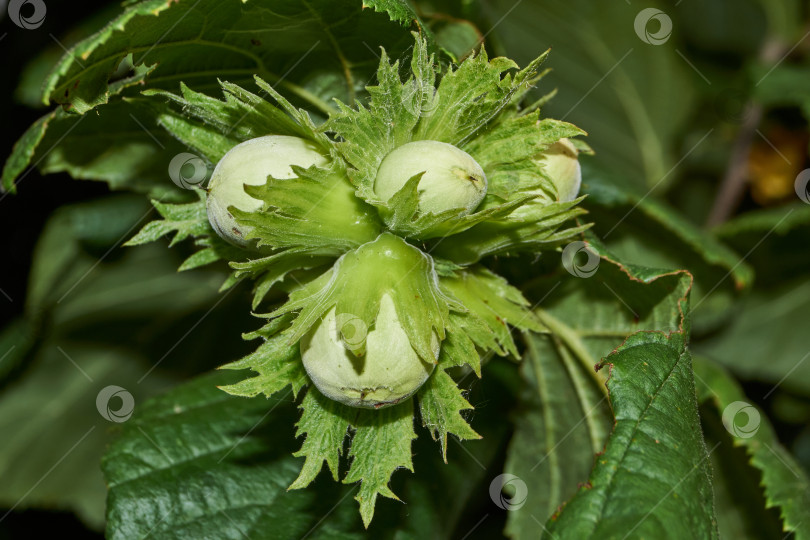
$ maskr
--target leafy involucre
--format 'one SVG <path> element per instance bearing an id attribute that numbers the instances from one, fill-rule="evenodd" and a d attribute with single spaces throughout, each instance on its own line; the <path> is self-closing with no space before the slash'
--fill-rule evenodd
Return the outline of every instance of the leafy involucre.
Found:
<path id="1" fill-rule="evenodd" d="M 416 438 L 413 428 L 413 399 L 395 406 L 374 410 L 363 409 L 359 410 L 353 424 L 355 431 L 350 452 L 353 461 L 344 483 L 361 482 L 359 491 L 355 498 L 360 503 L 360 512 L 364 523 L 367 528 L 373 516 L 376 499 L 378 495 L 399 500 L 387 485 L 394 470 L 403 467 L 413 472 L 411 445 L 411 441 Z"/>
<path id="2" fill-rule="evenodd" d="M 291 347 L 282 336 L 277 335 L 268 339 L 254 352 L 242 359 L 225 365 L 219 368 L 233 370 L 250 369 L 257 372 L 257 376 L 243 380 L 238 383 L 222 387 L 221 389 L 233 395 L 248 397 L 253 397 L 261 393 L 269 397 L 290 385 L 294 397 L 307 382 L 306 374 L 301 363 L 297 344 Z"/>
<path id="3" fill-rule="evenodd" d="M 300 407 L 303 413 L 297 425 L 296 436 L 305 436 L 301 449 L 293 455 L 297 457 L 306 457 L 305 462 L 298 477 L 289 489 L 304 488 L 312 482 L 321 470 L 325 461 L 334 480 L 338 480 L 340 458 L 351 419 L 356 415 L 356 411 L 325 397 L 315 388 L 311 386 Z"/>
<path id="4" fill-rule="evenodd" d="M 473 408 L 463 396 L 462 392 L 450 375 L 445 372 L 445 367 L 441 358 L 435 372 L 418 392 L 418 399 L 423 426 L 429 429 L 434 440 L 440 440 L 442 447 L 442 456 L 447 462 L 447 436 L 451 433 L 462 439 L 479 439 L 480 435 L 473 430 L 462 415 L 462 411 L 469 410 Z"/>
<path id="5" fill-rule="evenodd" d="M 517 358 L 518 353 L 511 335 L 511 327 L 523 330 L 541 330 L 541 325 L 529 308 L 529 304 L 518 289 L 511 286 L 506 280 L 481 266 L 459 272 L 456 278 L 445 278 L 441 280 L 442 285 L 465 306 L 470 316 L 478 319 L 494 335 L 497 345 L 493 347 L 484 347 L 502 355 L 511 354 Z"/>
<path id="6" fill-rule="evenodd" d="M 293 291 L 288 302 L 267 316 L 275 318 L 293 312 L 300 311 L 286 335 L 290 343 L 296 342 L 334 306 L 337 317 L 346 314 L 363 322 L 366 328 L 371 328 L 375 322 L 383 295 L 390 295 L 396 308 L 397 317 L 413 348 L 425 362 L 436 363 L 432 345 L 435 338 L 443 339 L 450 309 L 461 309 L 456 301 L 446 295 L 439 289 L 432 259 L 421 251 L 389 233 L 383 233 L 378 239 L 342 256 L 331 269 L 309 283 Z M 347 340 L 344 336 L 343 341 L 349 350 L 361 356 L 365 350 L 365 337 L 361 340 Z"/>
<path id="7" fill-rule="evenodd" d="M 204 155 L 212 163 L 218 162 L 228 150 L 240 142 L 269 134 L 294 136 L 304 138 L 326 151 L 329 143 L 322 134 L 316 133 L 314 124 L 306 112 L 295 108 L 271 86 L 257 76 L 254 81 L 264 95 L 271 97 L 275 104 L 235 84 L 219 81 L 225 100 L 219 100 L 189 88 L 185 83 L 181 83 L 181 95 L 157 90 L 143 92 L 148 96 L 164 97 L 177 108 L 169 107 L 163 108 L 158 117 L 158 122 L 180 141 Z"/>
<path id="8" fill-rule="evenodd" d="M 338 163 L 330 169 L 311 168 L 306 170 L 294 166 L 297 178 L 277 180 L 271 177 L 264 186 L 248 186 L 245 191 L 254 198 L 266 202 L 266 211 L 251 213 L 235 209 L 231 211 L 239 223 L 253 228 L 246 238 L 258 240 L 258 246 L 276 249 L 308 250 L 311 254 L 338 256 L 373 240 L 380 234 L 382 227 L 373 209 L 354 196 L 354 191 L 345 176 L 345 170 Z"/>
<path id="9" fill-rule="evenodd" d="M 541 56 L 521 70 L 510 60 L 501 57 L 490 60 L 484 50 L 462 62 L 457 68 L 442 72 L 427 51 L 427 43 L 417 37 L 408 77 L 403 83 L 399 74 L 399 62 L 392 63 L 384 53 L 377 74 L 377 85 L 367 88 L 371 98 L 367 105 L 353 108 L 339 103 L 340 111 L 330 117 L 323 128 L 341 138 L 337 148 L 350 166 L 348 172 L 359 196 L 372 205 L 385 208 L 391 216 L 385 220 L 391 230 L 405 237 L 421 240 L 459 234 L 469 229 L 490 237 L 498 236 L 497 245 L 458 260 L 466 265 L 487 255 L 529 248 L 549 247 L 576 234 L 576 230 L 557 232 L 559 225 L 579 214 L 575 211 L 567 212 L 574 204 L 541 212 L 531 218 L 539 224 L 521 222 L 508 229 L 487 227 L 489 223 L 507 219 L 512 211 L 532 200 L 535 196 L 519 191 L 539 187 L 548 190 L 551 200 L 557 199 L 554 187 L 542 171 L 542 166 L 530 159 L 562 137 L 580 135 L 582 131 L 571 125 L 551 120 L 540 121 L 537 111 L 527 111 L 525 118 L 518 118 L 517 102 L 540 77 L 536 71 L 547 55 Z M 438 214 L 422 214 L 417 209 L 419 177 L 414 176 L 389 202 L 378 200 L 373 188 L 379 164 L 394 149 L 410 141 L 433 140 L 453 144 L 482 160 L 487 174 L 493 176 L 493 193 L 477 211 L 469 215 L 452 210 Z M 465 244 L 476 244 L 484 240 L 474 234 L 458 238 Z M 534 243 L 523 243 L 513 239 L 533 235 Z M 434 89 L 435 80 L 441 76 L 438 86 Z"/>
<path id="10" fill-rule="evenodd" d="M 213 232 L 208 221 L 205 202 L 205 193 L 201 190 L 194 191 L 200 199 L 196 202 L 184 204 L 165 204 L 153 199 L 152 203 L 163 219 L 149 222 L 133 237 L 125 245 L 134 246 L 153 242 L 167 235 L 174 233 L 170 245 L 171 246 L 190 237 L 209 235 Z"/>

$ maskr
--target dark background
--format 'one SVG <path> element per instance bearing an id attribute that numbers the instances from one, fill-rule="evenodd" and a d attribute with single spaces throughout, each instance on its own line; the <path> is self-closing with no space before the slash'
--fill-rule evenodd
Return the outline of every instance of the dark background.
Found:
<path id="1" fill-rule="evenodd" d="M 0 286 L 5 295 L 0 294 L 0 327 L 23 312 L 25 294 L 33 249 L 47 219 L 56 208 L 74 202 L 92 199 L 110 193 L 107 184 L 100 182 L 73 181 L 67 174 L 42 175 L 35 169 L 28 172 L 19 184 L 17 195 L 7 195 L 0 203 L 0 253 L 3 253 Z M 46 111 L 47 107 L 36 110 L 20 104 L 14 98 L 15 89 L 25 65 L 40 51 L 58 46 L 51 35 L 59 39 L 66 31 L 111 2 L 99 0 L 48 2 L 46 20 L 38 29 L 26 30 L 15 25 L 8 19 L 6 2 L 1 2 L 0 27 L 0 57 L 3 68 L 3 81 L 0 85 L 0 116 L 3 128 L 0 132 L 0 153 L 4 161 L 16 141 L 27 127 Z M 101 535 L 89 530 L 72 513 L 29 509 L 10 513 L 0 524 L 0 539 L 63 537 L 78 538 L 103 538 Z M 0 507 L 0 515 L 4 515 L 8 509 Z"/>

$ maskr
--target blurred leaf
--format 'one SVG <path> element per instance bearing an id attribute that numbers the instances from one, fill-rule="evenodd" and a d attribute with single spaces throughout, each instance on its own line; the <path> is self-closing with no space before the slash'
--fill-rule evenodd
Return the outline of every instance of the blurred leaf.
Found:
<path id="1" fill-rule="evenodd" d="M 633 188 L 624 187 L 619 181 L 589 169 L 583 190 L 589 195 L 585 203 L 591 213 L 590 217 L 595 223 L 594 231 L 622 261 L 662 269 L 688 269 L 694 276 L 693 311 L 695 330 L 702 333 L 713 328 L 733 314 L 730 310 L 740 291 L 751 287 L 754 279 L 753 271 L 743 258 L 710 234 L 693 225 L 673 209 L 653 197 L 643 195 Z"/>
<path id="2" fill-rule="evenodd" d="M 46 225 L 35 249 L 26 307 L 28 315 L 35 319 L 58 306 L 54 322 L 58 325 L 109 321 L 110 317 L 123 319 L 134 313 L 161 313 L 198 308 L 211 302 L 223 277 L 220 273 L 177 274 L 175 262 L 162 248 L 117 249 L 150 212 L 148 203 L 138 196 L 119 196 L 60 208 Z"/>
<path id="3" fill-rule="evenodd" d="M 753 466 L 762 471 L 762 479 L 768 507 L 777 506 L 784 522 L 784 532 L 794 532 L 797 540 L 810 538 L 810 482 L 801 467 L 786 449 L 779 443 L 774 430 L 763 413 L 749 403 L 739 386 L 726 371 L 710 361 L 699 360 L 694 363 L 696 378 L 698 382 L 698 399 L 709 401 L 721 412 L 726 429 L 732 434 L 735 445 L 745 446 Z M 738 417 L 744 418 L 743 426 Z"/>
<path id="4" fill-rule="evenodd" d="M 11 322 L 4 328 L 0 332 L 0 386 L 1 388 L 6 379 L 17 367 L 23 363 L 27 355 L 35 346 L 36 328 L 26 318 L 19 318 Z"/>
<path id="5" fill-rule="evenodd" d="M 719 412 L 709 409 L 704 405 L 701 409 L 702 424 L 707 443 L 711 447 L 719 444 L 710 459 L 712 469 L 715 506 L 720 537 L 738 540 L 764 540 L 783 537 L 782 524 L 777 508 L 767 509 L 759 471 L 753 468 L 743 447 L 734 446 L 731 437 L 722 424 Z"/>
<path id="6" fill-rule="evenodd" d="M 230 312 L 231 302 L 246 301 L 231 290 L 219 296 L 218 289 L 227 274 L 224 268 L 182 273 L 176 271 L 183 255 L 157 245 L 123 249 L 120 245 L 149 213 L 149 204 L 138 196 L 124 195 L 110 197 L 60 208 L 48 222 L 35 250 L 26 303 L 26 322 L 37 341 L 54 334 L 60 338 L 134 348 L 158 365 L 183 344 L 167 367 L 183 366 L 186 370 L 195 373 L 239 356 L 246 348 L 239 336 L 251 317 L 247 311 Z"/>
<path id="7" fill-rule="evenodd" d="M 482 38 L 482 34 L 471 22 L 463 20 L 447 20 L 442 19 L 430 25 L 435 35 L 437 44 L 450 54 L 456 59 L 462 59 L 473 51 L 480 43 Z"/>
<path id="8" fill-rule="evenodd" d="M 674 180 L 670 173 L 685 151 L 677 147 L 681 133 L 693 103 L 692 80 L 696 76 L 676 51 L 677 30 L 666 43 L 658 46 L 645 43 L 633 32 L 634 21 L 640 10 L 639 6 L 616 2 L 593 2 L 586 0 L 554 0 L 538 3 L 498 0 L 489 4 L 490 19 L 498 21 L 494 31 L 510 56 L 523 65 L 541 51 L 552 48 L 547 65 L 554 70 L 544 82 L 557 87 L 559 93 L 544 109 L 544 114 L 583 126 L 589 134 L 588 142 L 596 152 L 595 161 L 601 169 L 612 171 L 627 178 L 638 187 L 650 187 Z M 552 86 L 545 86 L 543 93 L 548 92 Z"/>
<path id="9" fill-rule="evenodd" d="M 76 26 L 57 36 L 53 36 L 52 39 L 58 39 L 59 43 L 54 42 L 40 52 L 32 51 L 35 55 L 26 65 L 21 74 L 19 83 L 14 93 L 15 100 L 29 107 L 35 108 L 42 107 L 42 87 L 50 72 L 64 54 L 62 46 L 69 47 L 90 35 L 98 31 L 120 12 L 120 6 L 118 2 L 113 2 L 100 7 L 93 6 L 96 11 L 82 19 Z M 113 73 L 112 78 L 119 78 Z"/>
<path id="10" fill-rule="evenodd" d="M 687 43 L 696 54 L 693 63 L 712 54 L 734 56 L 752 56 L 756 55 L 766 34 L 768 22 L 763 15 L 764 4 L 785 4 L 783 0 L 772 1 L 764 0 L 715 0 L 710 3 L 676 3 L 676 9 L 671 13 L 675 19 L 674 25 L 679 38 Z"/>
<path id="11" fill-rule="evenodd" d="M 752 76 L 755 81 L 759 81 L 754 90 L 756 98 L 764 104 L 770 106 L 803 106 L 807 111 L 810 106 L 810 81 L 807 75 L 809 65 L 793 65 L 784 63 L 775 67 L 763 66 L 757 66 L 753 71 Z"/>
<path id="12" fill-rule="evenodd" d="M 801 0 L 780 0 L 776 1 L 768 0 L 757 0 L 765 12 L 769 28 L 772 33 L 784 40 L 792 41 L 798 39 L 803 31 L 802 27 L 802 4 Z"/>
<path id="13" fill-rule="evenodd" d="M 739 253 L 747 255 L 746 260 L 755 270 L 757 278 L 756 283 L 757 288 L 768 288 L 777 287 L 786 282 L 806 276 L 807 269 L 810 264 L 810 252 L 802 247 L 810 244 L 810 205 L 799 203 L 773 208 L 748 212 L 719 226 L 713 231 L 721 240 L 729 245 Z"/>
<path id="14" fill-rule="evenodd" d="M 558 538 L 612 537 L 691 538 L 718 538 L 707 452 L 700 428 L 690 356 L 685 347 L 685 337 L 682 333 L 667 334 L 657 333 L 636 333 L 604 361 L 611 371 L 607 385 L 616 421 L 613 432 L 587 483 L 547 525 L 551 536 Z"/>
<path id="15" fill-rule="evenodd" d="M 66 172 L 76 179 L 106 181 L 113 190 L 126 189 L 151 195 L 159 199 L 176 200 L 184 197 L 182 191 L 173 184 L 167 171 L 172 158 L 184 148 L 155 123 L 153 111 L 140 100 L 122 100 L 116 99 L 92 115 L 82 116 L 66 113 L 58 109 L 47 114 L 30 127 L 16 144 L 3 169 L 2 186 L 6 191 L 15 192 L 15 182 L 24 182 L 31 168 L 38 168 L 43 174 Z"/>
<path id="16" fill-rule="evenodd" d="M 602 257 L 593 276 L 586 278 L 551 276 L 532 285 L 531 290 L 542 296 L 542 307 L 537 312 L 540 319 L 551 331 L 547 334 L 528 334 L 521 369 L 525 384 L 521 392 L 522 407 L 517 416 L 515 435 L 511 441 L 505 470 L 520 477 L 527 485 L 530 496 L 527 505 L 509 512 L 507 532 L 512 538 L 532 538 L 537 536 L 537 520 L 544 522 L 586 481 L 594 463 L 594 455 L 602 451 L 613 420 L 605 392 L 603 375 L 595 373 L 595 366 L 630 335 L 641 330 L 681 331 L 684 323 L 681 319 L 691 282 L 690 276 L 684 272 L 667 273 L 619 264 L 595 239 L 590 249 Z"/>
<path id="17" fill-rule="evenodd" d="M 735 319 L 725 328 L 717 334 L 694 344 L 694 350 L 722 364 L 740 377 L 759 380 L 805 394 L 810 396 L 810 335 L 800 329 L 810 316 L 810 281 L 799 279 L 766 292 L 756 292 L 741 301 Z"/>
<path id="18" fill-rule="evenodd" d="M 0 399 L 0 431 L 14 436 L 6 438 L 0 448 L 0 473 L 4 481 L 0 485 L 0 505 L 16 510 L 35 506 L 73 510 L 91 527 L 99 529 L 103 526 L 106 489 L 98 464 L 110 439 L 109 426 L 116 425 L 102 417 L 96 403 L 98 393 L 108 385 L 118 385 L 133 394 L 136 409 L 145 398 L 166 383 L 159 377 L 153 377 L 141 386 L 136 383 L 142 372 L 141 362 L 133 354 L 119 350 L 62 342 L 49 341 L 41 346 L 42 352 L 26 375 L 4 391 Z M 111 411 L 121 410 L 121 403 L 109 402 Z"/>

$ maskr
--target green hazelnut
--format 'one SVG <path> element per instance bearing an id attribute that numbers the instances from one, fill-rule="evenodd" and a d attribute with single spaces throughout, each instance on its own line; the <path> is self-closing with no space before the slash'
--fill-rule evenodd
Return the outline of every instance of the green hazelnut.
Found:
<path id="1" fill-rule="evenodd" d="M 310 378 L 319 391 L 327 397 L 349 406 L 367 408 L 380 408 L 398 403 L 410 397 L 424 384 L 436 365 L 422 360 L 410 344 L 408 338 L 399 321 L 393 299 L 386 293 L 380 300 L 380 309 L 372 329 L 366 335 L 366 329 L 361 320 L 344 314 L 337 316 L 334 308 L 300 340 L 300 347 L 303 364 Z M 354 355 L 343 342 L 348 338 L 360 340 L 365 336 L 366 342 L 365 354 L 361 356 Z M 440 342 L 434 333 L 431 338 L 434 357 L 438 358 Z"/>
<path id="2" fill-rule="evenodd" d="M 555 185 L 558 193 L 558 201 L 565 202 L 574 200 L 578 195 L 581 183 L 581 169 L 578 159 L 578 151 L 569 139 L 563 138 L 552 145 L 540 155 L 540 162 L 544 165 L 544 169 Z"/>
<path id="3" fill-rule="evenodd" d="M 487 181 L 484 171 L 471 155 L 452 145 L 437 141 L 425 140 L 408 143 L 395 149 L 384 158 L 378 169 L 374 185 L 374 192 L 381 201 L 387 202 L 415 175 L 423 173 L 417 187 L 419 198 L 419 210 L 424 213 L 437 214 L 448 210 L 463 209 L 465 214 L 469 214 L 482 202 L 487 190 Z"/>
<path id="4" fill-rule="evenodd" d="M 301 138 L 291 136 L 269 135 L 248 140 L 239 144 L 233 148 L 219 161 L 214 170 L 208 187 L 207 212 L 210 223 L 219 236 L 232 243 L 241 246 L 247 245 L 245 238 L 250 228 L 238 224 L 228 209 L 232 206 L 246 212 L 254 212 L 260 209 L 263 203 L 247 194 L 244 189 L 244 185 L 264 185 L 270 175 L 276 179 L 287 179 L 296 177 L 290 166 L 295 165 L 305 168 L 312 166 L 324 166 L 329 162 L 311 143 Z"/>

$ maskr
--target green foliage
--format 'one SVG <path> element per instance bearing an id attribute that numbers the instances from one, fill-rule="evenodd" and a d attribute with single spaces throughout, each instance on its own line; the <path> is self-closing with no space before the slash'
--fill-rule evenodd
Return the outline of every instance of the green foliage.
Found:
<path id="1" fill-rule="evenodd" d="M 509 516 L 507 533 L 516 538 L 532 537 L 536 530 L 536 520 L 546 520 L 587 480 L 594 454 L 601 452 L 607 439 L 612 418 L 605 390 L 605 369 L 596 374 L 593 369 L 609 351 L 614 350 L 640 329 L 676 332 L 683 332 L 686 300 L 690 289 L 691 277 L 683 272 L 669 273 L 621 264 L 596 241 L 592 241 L 590 249 L 601 257 L 596 273 L 586 280 L 566 274 L 549 276 L 534 283 L 527 291 L 530 297 L 539 296 L 544 300 L 536 315 L 547 330 L 525 334 L 526 350 L 521 368 L 524 381 L 520 396 L 521 408 L 516 419 L 516 431 L 510 446 L 505 470 L 523 479 L 532 494 L 533 505 L 514 510 Z"/>
<path id="2" fill-rule="evenodd" d="M 604 453 L 599 456 L 587 483 L 548 524 L 550 533 L 565 538 L 580 538 L 589 536 L 608 537 L 632 535 L 644 536 L 718 538 L 712 499 L 711 477 L 707 452 L 700 429 L 690 357 L 682 333 L 667 334 L 650 332 L 634 334 L 603 362 L 611 370 L 607 384 L 615 420 L 614 430 L 607 442 Z"/>
<path id="3" fill-rule="evenodd" d="M 766 507 L 777 507 L 783 520 L 783 532 L 793 532 L 796 538 L 807 538 L 810 533 L 810 498 L 810 480 L 791 454 L 780 444 L 771 425 L 761 412 L 748 402 L 735 380 L 718 365 L 704 359 L 696 359 L 695 372 L 698 383 L 698 400 L 708 402 L 720 412 L 726 425 L 726 411 L 735 412 L 734 405 L 743 404 L 748 411 L 755 410 L 757 417 L 748 416 L 746 424 L 754 419 L 754 430 L 737 429 L 735 422 L 738 412 L 731 415 L 725 428 L 732 434 L 734 445 L 745 447 L 751 465 L 762 472 L 762 485 L 765 491 Z M 753 413 L 743 411 L 743 417 Z"/>
<path id="4" fill-rule="evenodd" d="M 190 382 L 144 405 L 137 420 L 125 423 L 121 434 L 105 455 L 102 465 L 109 488 L 107 520 L 107 537 L 128 538 L 152 535 L 169 535 L 176 538 L 231 537 L 246 535 L 257 538 L 297 537 L 313 532 L 334 502 L 318 498 L 314 491 L 287 492 L 286 488 L 295 476 L 296 465 L 285 444 L 275 444 L 279 431 L 292 440 L 291 401 L 275 400 L 274 415 L 263 422 L 268 413 L 268 401 L 234 399 L 214 387 L 236 381 L 219 372 Z M 339 510 L 329 522 L 315 533 L 315 537 L 330 537 L 347 531 L 344 511 Z M 340 495 L 333 488 L 332 493 L 339 501 Z M 204 492 L 206 497 L 192 496 Z"/>

